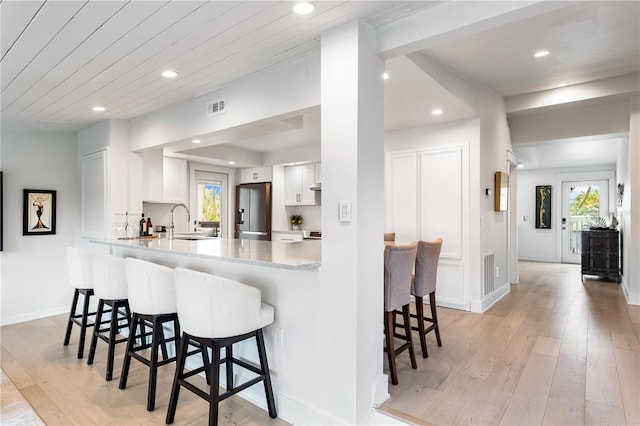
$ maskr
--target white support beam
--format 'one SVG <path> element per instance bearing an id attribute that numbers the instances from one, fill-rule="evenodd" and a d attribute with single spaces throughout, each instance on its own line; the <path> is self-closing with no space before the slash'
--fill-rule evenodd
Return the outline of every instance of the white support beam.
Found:
<path id="1" fill-rule="evenodd" d="M 418 51 L 437 43 L 466 36 L 528 18 L 561 9 L 577 3 L 577 1 L 524 1 L 459 1 L 445 2 L 416 12 L 404 18 L 382 26 L 377 29 L 378 38 L 377 43 L 378 54 L 385 59 Z"/>
<path id="2" fill-rule="evenodd" d="M 622 95 L 630 95 L 636 93 L 640 93 L 640 73 L 634 73 L 605 79 L 553 89 L 543 91 L 512 96 L 505 99 L 506 113 L 516 113 L 524 111 L 528 111 L 572 102 L 587 101 Z"/>

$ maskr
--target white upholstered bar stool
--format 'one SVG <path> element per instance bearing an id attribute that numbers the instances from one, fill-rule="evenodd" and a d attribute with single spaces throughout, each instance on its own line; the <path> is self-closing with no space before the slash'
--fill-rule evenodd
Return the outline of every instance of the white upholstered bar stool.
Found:
<path id="1" fill-rule="evenodd" d="M 437 314 L 435 293 L 436 293 L 437 270 L 442 244 L 442 239 L 438 238 L 433 241 L 419 241 L 418 243 L 415 267 L 415 274 L 412 281 L 411 292 L 415 299 L 416 313 L 410 316 L 417 319 L 417 326 L 412 326 L 413 330 L 418 331 L 420 339 L 423 357 L 427 359 L 428 355 L 426 343 L 426 334 L 434 330 L 438 346 L 442 346 Z M 424 316 L 424 309 L 423 298 L 428 295 L 430 302 L 431 317 Z M 426 328 L 426 322 L 431 324 Z"/>
<path id="2" fill-rule="evenodd" d="M 112 381 L 115 345 L 127 341 L 126 337 L 116 338 L 121 330 L 129 328 L 131 316 L 128 300 L 128 292 L 124 258 L 96 253 L 91 254 L 91 265 L 95 295 L 99 298 L 94 328 L 87 361 L 89 365 L 93 364 L 98 338 L 106 342 L 108 346 L 106 373 L 106 381 Z M 108 314 L 109 319 L 102 319 Z"/>
<path id="3" fill-rule="evenodd" d="M 89 322 L 89 318 L 95 315 L 95 312 L 89 312 L 90 297 L 94 294 L 91 269 L 91 253 L 74 247 L 67 247 L 67 259 L 70 283 L 74 290 L 64 341 L 64 347 L 69 344 L 73 324 L 79 325 L 80 329 L 77 357 L 79 359 L 83 358 L 84 346 L 87 329 L 95 324 Z M 83 295 L 83 305 L 81 313 L 77 313 L 77 306 L 80 293 Z"/>
<path id="4" fill-rule="evenodd" d="M 177 309 L 183 331 L 174 380 L 166 420 L 167 425 L 173 423 L 181 385 L 209 402 L 209 425 L 217 425 L 219 402 L 261 381 L 263 381 L 269 416 L 276 419 L 277 414 L 268 365 L 262 329 L 274 321 L 274 307 L 261 302 L 261 293 L 259 289 L 225 278 L 191 270 L 176 268 L 175 273 Z M 212 349 L 212 357 L 210 367 L 211 384 L 209 395 L 187 380 L 194 372 L 183 372 L 187 355 L 187 343 L 192 340 Z M 235 342 L 256 338 L 258 354 L 260 363 L 259 368 L 234 357 L 232 347 Z M 256 377 L 237 386 L 233 381 L 233 368 L 234 364 L 255 373 Z M 219 394 L 219 371 L 222 364 L 226 366 L 226 392 Z M 225 358 L 221 358 L 221 348 L 225 348 Z"/>
<path id="5" fill-rule="evenodd" d="M 147 411 L 154 411 L 155 405 L 157 368 L 176 360 L 175 356 L 169 357 L 166 344 L 173 341 L 176 345 L 176 350 L 180 334 L 180 328 L 176 308 L 173 269 L 165 266 L 128 257 L 125 261 L 129 304 L 132 314 L 130 329 L 119 385 L 119 389 L 125 389 L 127 382 L 131 359 L 134 358 L 149 367 L 147 406 Z M 165 323 L 171 323 L 173 327 L 173 334 L 165 338 L 164 327 Z M 150 358 L 144 357 L 140 352 L 151 348 Z M 162 353 L 162 360 L 159 359 L 159 349 Z M 151 342 L 147 343 L 148 336 L 151 336 Z M 146 331 L 147 327 L 151 327 L 151 331 Z"/>

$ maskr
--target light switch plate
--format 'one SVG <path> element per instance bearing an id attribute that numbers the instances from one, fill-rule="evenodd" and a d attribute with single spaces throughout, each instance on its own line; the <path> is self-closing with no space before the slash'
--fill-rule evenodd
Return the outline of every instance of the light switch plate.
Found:
<path id="1" fill-rule="evenodd" d="M 343 223 L 347 223 L 351 222 L 351 201 L 339 201 L 338 212 L 338 214 L 339 222 Z"/>

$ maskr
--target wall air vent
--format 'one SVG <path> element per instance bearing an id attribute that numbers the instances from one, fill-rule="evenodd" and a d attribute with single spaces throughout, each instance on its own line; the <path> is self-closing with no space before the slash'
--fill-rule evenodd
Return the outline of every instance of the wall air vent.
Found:
<path id="1" fill-rule="evenodd" d="M 207 103 L 207 111 L 206 113 L 208 117 L 217 115 L 225 112 L 225 98 L 221 98 Z"/>

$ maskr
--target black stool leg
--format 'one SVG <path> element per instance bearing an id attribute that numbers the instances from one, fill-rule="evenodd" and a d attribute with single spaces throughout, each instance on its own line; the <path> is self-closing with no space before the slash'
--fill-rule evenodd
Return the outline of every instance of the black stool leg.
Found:
<path id="1" fill-rule="evenodd" d="M 89 311 L 90 292 L 88 291 L 84 293 L 84 299 L 82 316 L 81 321 L 81 331 L 80 335 L 78 352 L 77 356 L 78 360 L 83 358 L 84 346 L 85 341 L 86 333 Z"/>
<path id="2" fill-rule="evenodd" d="M 94 361 L 94 358 L 97 344 L 98 336 L 100 332 L 100 324 L 101 324 L 104 307 L 104 299 L 99 299 L 97 311 L 95 319 L 95 323 L 91 341 L 90 346 L 87 362 L 88 365 L 92 365 Z"/>
<path id="3" fill-rule="evenodd" d="M 155 407 L 156 379 L 157 377 L 158 359 L 158 350 L 160 345 L 163 340 L 162 322 L 158 321 L 154 316 L 153 321 L 153 329 L 151 347 L 151 355 L 149 369 L 148 399 L 147 402 L 147 411 L 153 411 Z"/>
<path id="4" fill-rule="evenodd" d="M 168 409 L 165 424 L 171 424 L 174 422 L 178 399 L 179 399 L 180 386 L 180 382 L 183 378 L 183 373 L 185 361 L 187 356 L 189 339 L 186 333 L 184 333 L 180 341 L 180 348 L 177 357 L 176 367 Z"/>
<path id="5" fill-rule="evenodd" d="M 218 422 L 219 387 L 220 371 L 219 373 L 220 363 L 220 347 L 218 342 L 214 341 L 212 348 L 211 371 L 211 382 L 209 404 L 209 426 L 217 426 Z"/>
<path id="6" fill-rule="evenodd" d="M 136 329 L 139 321 L 141 321 L 137 313 L 134 312 L 132 316 L 130 327 L 130 331 L 125 352 L 120 380 L 119 385 L 119 389 L 125 389 L 127 381 L 128 375 L 131 359 L 131 352 L 133 348 L 136 337 Z"/>
<path id="7" fill-rule="evenodd" d="M 225 347 L 226 367 L 226 383 L 227 391 L 233 390 L 233 355 L 232 344 Z"/>
<path id="8" fill-rule="evenodd" d="M 73 324 L 73 320 L 76 311 L 79 294 L 79 289 L 75 288 L 69 316 L 69 318 L 67 326 L 63 345 L 68 346 L 72 329 Z"/>
<path id="9" fill-rule="evenodd" d="M 110 325 L 108 347 L 107 363 L 106 376 L 106 381 L 111 381 L 113 374 L 113 368 L 115 352 L 115 348 L 117 336 L 117 332 L 119 331 L 118 324 L 118 314 L 119 302 L 113 302 L 111 318 Z"/>
<path id="10" fill-rule="evenodd" d="M 262 329 L 256 331 L 256 338 L 261 369 L 264 377 L 264 385 L 269 414 L 270 418 L 276 418 L 277 414 L 272 386 L 270 377 L 270 373 L 268 365 L 264 340 Z"/>
<path id="11" fill-rule="evenodd" d="M 206 380 L 207 384 L 210 385 L 211 383 L 210 364 L 207 347 L 203 344 L 201 344 L 201 349 Z"/>

